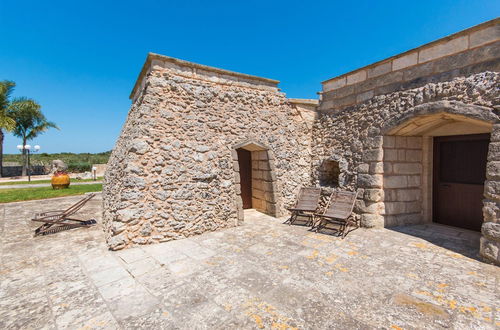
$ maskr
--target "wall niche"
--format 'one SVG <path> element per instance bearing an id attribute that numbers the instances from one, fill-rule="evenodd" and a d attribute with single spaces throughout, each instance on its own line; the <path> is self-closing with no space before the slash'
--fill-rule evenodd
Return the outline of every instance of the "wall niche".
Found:
<path id="1" fill-rule="evenodd" d="M 320 186 L 331 187 L 339 187 L 340 166 L 339 162 L 335 160 L 327 159 L 322 162 L 319 171 L 319 182 Z"/>

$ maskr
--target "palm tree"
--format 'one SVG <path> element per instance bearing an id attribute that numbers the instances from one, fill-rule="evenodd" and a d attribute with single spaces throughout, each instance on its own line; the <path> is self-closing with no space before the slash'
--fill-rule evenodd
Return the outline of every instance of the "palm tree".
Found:
<path id="1" fill-rule="evenodd" d="M 4 134 L 3 130 L 10 131 L 15 127 L 15 121 L 9 117 L 7 113 L 10 103 L 10 96 L 15 86 L 14 82 L 6 80 L 3 81 L 0 81 L 0 177 L 4 176 L 3 175 L 3 148 Z"/>
<path id="2" fill-rule="evenodd" d="M 26 142 L 35 138 L 50 128 L 54 128 L 59 129 L 55 123 L 48 121 L 41 111 L 41 106 L 34 100 L 22 97 L 14 99 L 10 104 L 8 111 L 8 115 L 15 120 L 15 126 L 12 132 L 14 135 L 22 139 L 22 145 L 25 146 Z M 23 148 L 23 164 L 22 175 L 26 176 L 26 150 Z"/>

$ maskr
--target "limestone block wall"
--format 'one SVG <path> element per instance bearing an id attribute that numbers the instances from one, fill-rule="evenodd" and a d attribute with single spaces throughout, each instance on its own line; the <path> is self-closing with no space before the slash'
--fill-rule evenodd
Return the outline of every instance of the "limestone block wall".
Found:
<path id="1" fill-rule="evenodd" d="M 310 184 L 310 130 L 301 115 L 278 90 L 276 81 L 222 70 L 150 53 L 132 94 L 133 104 L 109 162 L 105 177 L 103 192 L 104 213 L 103 218 L 108 243 L 112 250 L 134 245 L 161 242 L 237 225 L 242 219 L 239 177 L 236 148 L 249 141 L 264 147 L 273 162 L 266 162 L 264 153 L 258 152 L 254 167 L 256 172 L 255 193 L 256 201 L 273 201 L 263 210 L 279 216 L 286 214 L 285 206 L 292 203 L 300 186 Z M 274 194 L 269 194 L 268 179 L 273 175 Z"/>
<path id="2" fill-rule="evenodd" d="M 275 204 L 275 194 L 273 184 L 273 175 L 268 157 L 268 151 L 252 151 L 252 204 L 253 208 L 266 213 L 274 215 L 276 213 Z"/>
<path id="3" fill-rule="evenodd" d="M 408 51 L 323 82 L 322 99 L 319 110 L 324 111 L 334 111 L 350 105 L 359 104 L 375 96 L 423 86 L 428 83 L 444 82 L 460 76 L 468 76 L 475 73 L 500 70 L 500 63 L 498 59 L 500 52 L 500 19 L 495 19 Z"/>
<path id="4" fill-rule="evenodd" d="M 383 165 L 382 163 L 384 202 L 384 223 L 385 227 L 422 222 L 422 137 L 391 136 L 383 136 Z"/>

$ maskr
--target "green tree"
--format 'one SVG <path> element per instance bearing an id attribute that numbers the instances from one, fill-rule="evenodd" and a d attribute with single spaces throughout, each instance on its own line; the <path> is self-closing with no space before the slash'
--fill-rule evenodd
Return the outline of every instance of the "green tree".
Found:
<path id="1" fill-rule="evenodd" d="M 22 97 L 23 98 L 17 98 L 12 100 L 8 109 L 7 114 L 15 120 L 15 126 L 12 132 L 14 135 L 22 139 L 22 145 L 25 146 L 28 141 L 35 138 L 50 128 L 54 128 L 59 129 L 55 123 L 48 121 L 41 111 L 41 106 L 34 100 Z M 26 175 L 26 157 L 27 151 L 23 149 L 23 165 L 22 176 Z"/>
<path id="2" fill-rule="evenodd" d="M 14 82 L 6 80 L 0 82 L 0 177 L 4 176 L 3 175 L 3 151 L 4 131 L 11 131 L 15 126 L 15 121 L 8 116 L 8 111 L 10 104 L 10 97 L 15 86 Z"/>

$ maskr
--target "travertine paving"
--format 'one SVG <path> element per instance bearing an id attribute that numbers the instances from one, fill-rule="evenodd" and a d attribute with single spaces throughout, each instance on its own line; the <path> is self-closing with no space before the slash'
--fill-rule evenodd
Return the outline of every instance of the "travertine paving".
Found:
<path id="1" fill-rule="evenodd" d="M 372 328 L 403 329 L 419 328 L 490 329 L 500 326 L 499 268 L 476 260 L 479 234 L 436 225 L 409 226 L 392 229 L 355 230 L 344 241 L 329 235 L 312 233 L 305 227 L 283 225 L 284 219 L 275 219 L 251 210 L 246 212 L 244 226 L 204 234 L 186 239 L 114 252 L 108 251 L 101 228 L 81 229 L 33 238 L 33 231 L 36 226 L 28 221 L 36 209 L 66 208 L 80 197 L 58 199 L 1 205 L 0 329 L 115 329 L 162 329 L 307 328 L 368 329 Z M 86 216 L 101 220 L 101 199 L 96 197 L 83 210 Z"/>

